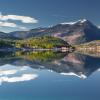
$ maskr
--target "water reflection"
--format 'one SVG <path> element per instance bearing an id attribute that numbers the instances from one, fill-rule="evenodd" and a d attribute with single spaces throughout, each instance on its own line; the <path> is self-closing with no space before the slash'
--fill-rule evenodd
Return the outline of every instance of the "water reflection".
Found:
<path id="1" fill-rule="evenodd" d="M 14 66 L 10 64 L 6 64 L 1 66 L 0 67 L 0 84 L 2 84 L 4 82 L 11 82 L 9 83 L 18 82 L 27 81 L 35 79 L 39 76 L 38 75 L 34 73 L 31 73 L 27 72 L 27 71 L 29 67 L 27 66 L 20 67 Z"/>
<path id="2" fill-rule="evenodd" d="M 98 57 L 92 56 L 94 57 L 75 53 L 63 52 L 45 51 L 43 51 L 39 52 L 36 51 L 32 52 L 24 52 L 6 53 L 0 53 L 0 83 L 2 84 L 4 82 L 19 82 L 32 80 L 38 78 L 39 75 L 33 70 L 37 70 L 40 71 L 42 70 L 54 72 L 59 73 L 61 75 L 67 75 L 76 76 L 80 78 L 84 79 L 88 77 L 94 72 L 100 68 L 100 58 Z"/>

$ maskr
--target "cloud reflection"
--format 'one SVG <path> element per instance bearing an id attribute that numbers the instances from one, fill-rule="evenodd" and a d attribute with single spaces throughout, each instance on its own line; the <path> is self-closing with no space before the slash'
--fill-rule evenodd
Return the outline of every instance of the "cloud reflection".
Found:
<path id="1" fill-rule="evenodd" d="M 33 74 L 33 72 L 29 72 L 29 67 L 28 66 L 20 67 L 16 66 L 18 67 L 14 66 L 7 64 L 8 65 L 4 65 L 0 67 L 0 84 L 2 84 L 4 82 L 14 83 L 15 82 L 20 82 L 32 80 L 37 78 L 39 76 L 37 74 Z"/>
<path id="2" fill-rule="evenodd" d="M 6 76 L 0 77 L 0 81 L 1 83 L 6 82 L 19 82 L 28 81 L 34 79 L 35 79 L 39 76 L 35 74 L 23 74 L 22 76 L 16 77 L 8 77 Z"/>

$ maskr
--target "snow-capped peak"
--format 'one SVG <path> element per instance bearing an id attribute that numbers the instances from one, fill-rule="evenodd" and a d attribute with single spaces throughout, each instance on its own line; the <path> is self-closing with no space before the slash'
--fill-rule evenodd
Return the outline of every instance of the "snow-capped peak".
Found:
<path id="1" fill-rule="evenodd" d="M 65 25 L 67 24 L 70 25 L 73 25 L 77 23 L 78 22 L 65 22 L 60 24 Z"/>
<path id="2" fill-rule="evenodd" d="M 72 22 L 65 22 L 60 24 L 65 25 L 67 24 L 70 25 L 73 25 L 80 22 L 81 23 L 83 23 L 87 21 L 87 19 L 80 19 L 80 20 Z"/>
<path id="3" fill-rule="evenodd" d="M 87 21 L 87 19 L 83 19 L 79 20 L 81 23 L 83 23 Z"/>

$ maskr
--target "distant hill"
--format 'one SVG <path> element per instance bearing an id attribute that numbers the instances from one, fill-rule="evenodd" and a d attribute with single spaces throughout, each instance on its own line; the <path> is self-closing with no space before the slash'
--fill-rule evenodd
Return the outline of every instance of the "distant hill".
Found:
<path id="1" fill-rule="evenodd" d="M 36 29 L 32 29 L 28 31 L 18 31 L 10 32 L 9 34 L 13 37 L 21 39 L 26 39 L 31 37 L 35 37 L 39 35 L 38 34 L 40 35 L 42 31 L 46 30 L 46 28 L 34 28 Z M 42 36 L 42 35 L 41 34 L 41 36 Z"/>

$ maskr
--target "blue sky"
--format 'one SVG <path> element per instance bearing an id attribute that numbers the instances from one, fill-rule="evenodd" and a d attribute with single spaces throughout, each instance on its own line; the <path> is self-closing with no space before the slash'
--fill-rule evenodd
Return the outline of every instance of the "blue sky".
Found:
<path id="1" fill-rule="evenodd" d="M 0 0 L 0 10 L 1 14 L 0 21 L 0 31 L 4 31 L 6 32 L 20 30 L 26 30 L 37 27 L 45 27 L 57 24 L 57 23 L 61 23 L 66 22 L 73 21 L 85 18 L 88 19 L 94 23 L 94 24 L 99 25 L 100 25 L 100 0 Z M 25 22 L 21 19 L 31 20 L 29 22 Z M 28 16 L 31 19 L 27 19 Z M 15 18 L 16 16 L 16 19 L 13 19 Z M 12 14 L 13 16 L 11 16 Z M 15 17 L 13 18 L 11 17 Z M 30 22 L 31 21 L 33 22 Z"/>

